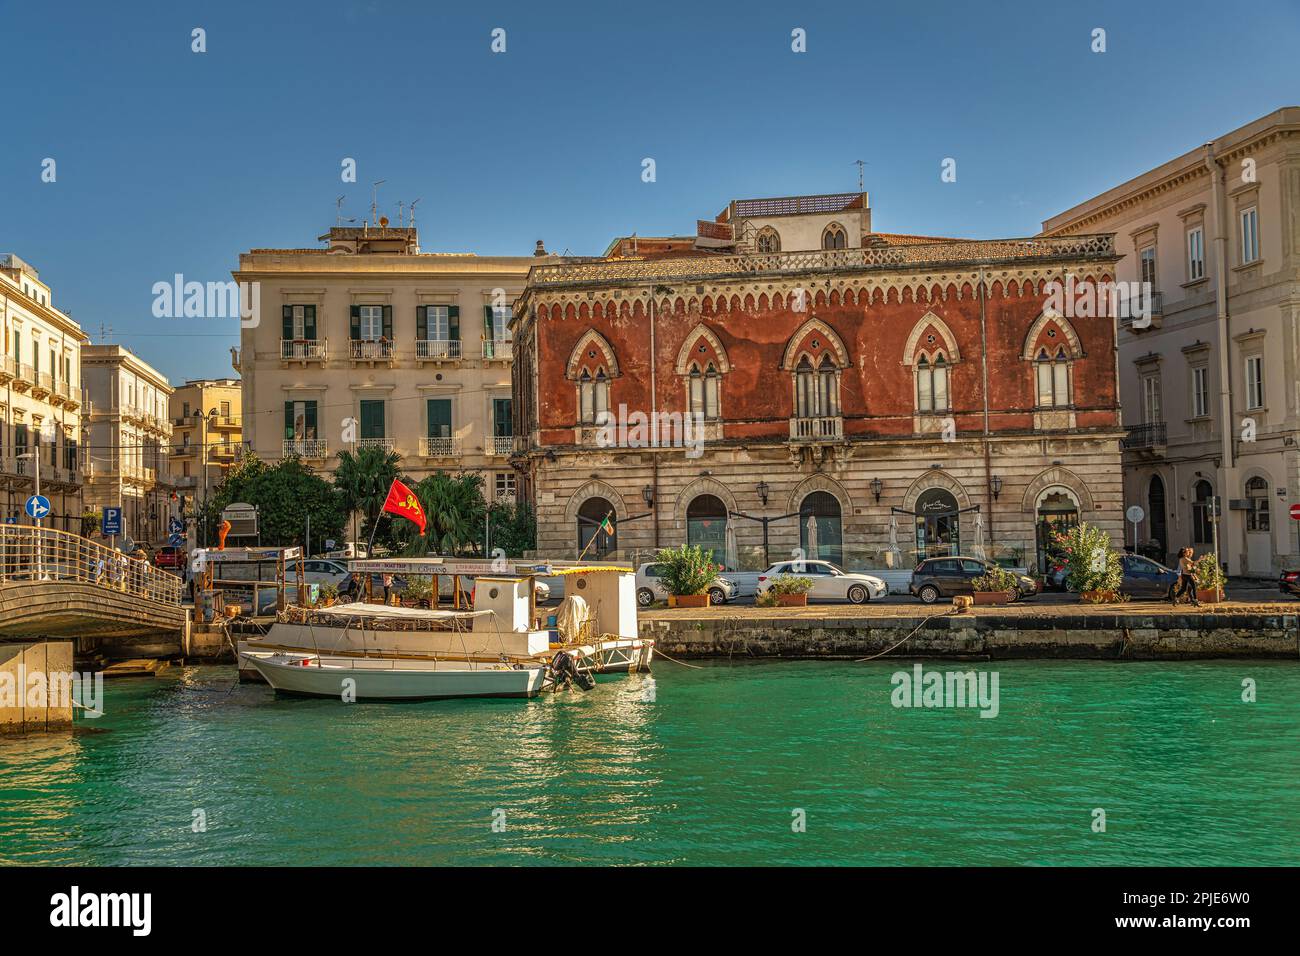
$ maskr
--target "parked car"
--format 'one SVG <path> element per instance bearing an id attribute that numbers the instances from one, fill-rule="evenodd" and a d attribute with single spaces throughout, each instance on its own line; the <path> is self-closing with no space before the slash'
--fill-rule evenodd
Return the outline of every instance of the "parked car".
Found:
<path id="1" fill-rule="evenodd" d="M 637 600 L 639 607 L 647 607 L 656 600 L 666 600 L 670 594 L 663 583 L 661 566 L 654 563 L 645 563 L 638 567 L 635 574 L 635 581 Z M 719 576 L 708 585 L 709 604 L 720 605 L 735 599 L 740 589 L 731 581 Z"/>
<path id="2" fill-rule="evenodd" d="M 158 549 L 154 556 L 155 567 L 178 570 L 184 567 L 186 560 L 186 553 L 184 548 L 171 546 L 163 546 Z"/>
<path id="3" fill-rule="evenodd" d="M 551 592 L 549 585 L 543 582 L 534 579 L 534 600 L 536 604 L 543 604 L 549 600 Z M 474 600 L 474 589 L 476 585 L 476 577 L 462 576 L 461 585 L 463 591 L 467 591 L 472 605 Z M 440 589 L 440 600 L 451 598 L 450 584 L 447 589 Z"/>
<path id="4" fill-rule="evenodd" d="M 1120 593 L 1139 598 L 1168 599 L 1178 577 L 1177 572 L 1149 558 L 1127 552 L 1120 557 L 1123 574 Z M 1068 566 L 1061 565 L 1049 571 L 1048 582 L 1054 590 L 1067 591 Z"/>
<path id="5" fill-rule="evenodd" d="M 1279 588 L 1282 593 L 1295 597 L 1300 597 L 1300 570 L 1284 570 L 1280 576 L 1279 583 Z"/>
<path id="6" fill-rule="evenodd" d="M 954 556 L 924 559 L 913 569 L 908 591 L 926 604 L 933 604 L 942 597 L 974 593 L 972 581 L 986 573 L 992 564 L 984 560 L 967 556 Z M 1032 577 L 1019 574 L 1017 592 L 1013 599 L 1033 596 L 1038 593 L 1038 586 Z"/>
<path id="7" fill-rule="evenodd" d="M 302 561 L 304 579 L 306 583 L 321 584 L 330 584 L 337 587 L 341 586 L 349 573 L 347 568 L 343 563 L 332 560 L 312 558 Z M 286 582 L 296 582 L 298 560 L 293 560 L 285 563 L 285 576 Z"/>
<path id="8" fill-rule="evenodd" d="M 887 584 L 881 579 L 872 575 L 856 572 L 847 572 L 832 562 L 821 560 L 779 562 L 772 565 L 758 577 L 757 592 L 761 596 L 772 587 L 774 578 L 784 575 L 810 578 L 813 582 L 813 587 L 808 593 L 808 599 L 862 604 L 874 599 L 883 598 L 887 593 Z"/>

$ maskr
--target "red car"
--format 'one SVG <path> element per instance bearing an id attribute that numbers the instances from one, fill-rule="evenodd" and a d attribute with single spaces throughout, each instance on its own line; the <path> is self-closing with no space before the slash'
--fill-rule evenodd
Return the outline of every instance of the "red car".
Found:
<path id="1" fill-rule="evenodd" d="M 1279 580 L 1279 588 L 1281 592 L 1294 597 L 1300 597 L 1300 571 L 1294 570 L 1283 571 Z"/>
<path id="2" fill-rule="evenodd" d="M 179 569 L 184 568 L 185 558 L 185 552 L 183 548 L 165 546 L 158 549 L 154 556 L 154 563 L 158 568 Z"/>

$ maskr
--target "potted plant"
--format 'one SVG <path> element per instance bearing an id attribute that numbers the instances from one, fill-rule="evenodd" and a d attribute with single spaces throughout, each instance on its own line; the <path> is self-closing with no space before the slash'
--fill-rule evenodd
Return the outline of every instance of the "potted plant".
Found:
<path id="1" fill-rule="evenodd" d="M 1091 603 L 1106 603 L 1120 600 L 1119 591 L 1124 577 L 1119 555 L 1112 546 L 1108 532 L 1096 526 L 1082 523 L 1069 530 L 1065 537 L 1064 548 L 1067 566 L 1067 588 L 1079 592 L 1081 600 Z"/>
<path id="2" fill-rule="evenodd" d="M 318 591 L 318 605 L 324 607 L 329 607 L 336 603 L 339 593 L 337 585 L 329 583 L 324 583 L 319 586 Z"/>
<path id="3" fill-rule="evenodd" d="M 1016 575 L 1008 570 L 998 565 L 990 565 L 985 573 L 972 581 L 974 603 L 984 605 L 1012 603 L 1019 595 L 1019 583 Z"/>
<path id="4" fill-rule="evenodd" d="M 1226 577 L 1218 560 L 1217 554 L 1207 553 L 1195 561 L 1194 570 L 1198 601 L 1202 603 L 1219 603 L 1225 599 Z"/>
<path id="5" fill-rule="evenodd" d="M 776 576 L 768 591 L 774 598 L 776 606 L 806 606 L 808 592 L 813 588 L 813 580 L 808 577 L 785 575 Z"/>
<path id="6" fill-rule="evenodd" d="M 709 604 L 708 587 L 718 574 L 719 568 L 712 560 L 710 553 L 698 545 L 683 545 L 677 548 L 661 549 L 655 562 L 660 565 L 662 582 L 669 593 L 669 607 L 704 607 Z"/>
<path id="7" fill-rule="evenodd" d="M 431 607 L 432 587 L 432 580 L 430 576 L 424 575 L 412 575 L 407 581 L 403 596 L 403 604 L 412 607 Z"/>

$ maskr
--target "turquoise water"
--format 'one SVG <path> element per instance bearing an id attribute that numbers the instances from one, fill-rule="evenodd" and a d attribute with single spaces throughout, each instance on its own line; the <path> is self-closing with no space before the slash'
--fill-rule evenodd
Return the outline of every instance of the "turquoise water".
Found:
<path id="1" fill-rule="evenodd" d="M 0 740 L 0 862 L 36 864 L 1026 864 L 1300 864 L 1300 666 L 1285 662 L 1127 663 L 999 662 L 1000 714 L 991 720 L 970 709 L 902 709 L 891 706 L 891 674 L 911 663 L 759 662 L 706 664 L 698 671 L 663 662 L 653 674 L 603 679 L 597 690 L 522 701 L 461 701 L 397 705 L 278 699 L 263 685 L 234 685 L 232 667 L 173 668 L 160 678 L 107 682 L 106 715 L 77 733 Z M 1241 702 L 1243 678 L 1257 682 L 1258 703 Z M 1106 811 L 1106 833 L 1092 833 L 1093 808 Z M 806 816 L 806 832 L 791 831 L 797 808 Z M 193 832 L 196 809 L 206 817 L 206 832 Z M 504 831 L 492 829 L 496 810 L 504 811 Z"/>

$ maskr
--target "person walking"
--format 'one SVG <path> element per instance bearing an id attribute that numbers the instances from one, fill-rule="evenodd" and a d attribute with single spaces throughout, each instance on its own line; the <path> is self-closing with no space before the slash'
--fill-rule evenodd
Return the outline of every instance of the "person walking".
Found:
<path id="1" fill-rule="evenodd" d="M 1174 589 L 1171 594 L 1171 605 L 1177 606 L 1179 598 L 1185 594 L 1189 596 L 1191 604 L 1196 607 L 1200 606 L 1196 591 L 1195 568 L 1193 557 L 1193 548 L 1185 547 L 1179 552 L 1178 569 L 1179 576 Z"/>
<path id="2" fill-rule="evenodd" d="M 393 577 L 390 573 L 385 573 L 382 578 L 384 597 L 384 605 L 391 605 L 391 598 L 393 582 Z"/>

